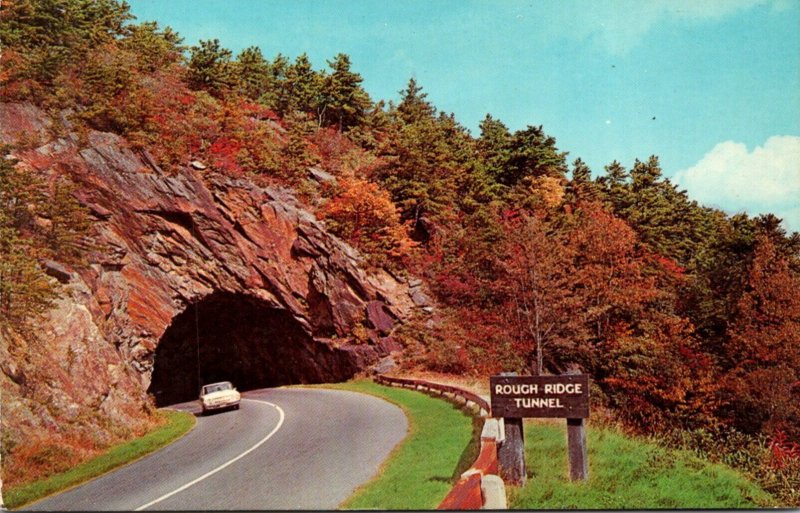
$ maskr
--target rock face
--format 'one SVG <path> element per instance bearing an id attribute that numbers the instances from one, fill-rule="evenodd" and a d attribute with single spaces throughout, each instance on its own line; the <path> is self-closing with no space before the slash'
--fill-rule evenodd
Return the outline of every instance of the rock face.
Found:
<path id="1" fill-rule="evenodd" d="M 12 417 L 12 431 L 60 429 L 58 418 L 101 413 L 114 421 L 131 423 L 138 416 L 149 390 L 160 404 L 195 397 L 198 382 L 230 378 L 245 388 L 263 385 L 343 380 L 379 361 L 391 349 L 400 349 L 385 338 L 414 308 L 407 286 L 385 273 L 369 274 L 362 270 L 359 253 L 324 230 L 324 226 L 300 206 L 288 190 L 255 187 L 250 181 L 217 175 L 189 164 L 177 174 L 165 174 L 145 152 L 132 150 L 123 138 L 91 130 L 82 140 L 72 133 L 59 138 L 47 115 L 31 105 L 0 104 L 0 141 L 12 144 L 24 139 L 27 149 L 13 152 L 21 166 L 44 176 L 66 175 L 77 185 L 76 198 L 91 211 L 93 225 L 88 265 L 74 268 L 58 262 L 47 262 L 48 272 L 62 283 L 64 294 L 31 337 L 37 350 L 23 349 L 7 335 L 0 342 L 3 377 L 11 392 L 3 398 L 3 414 Z M 354 326 L 364 326 L 373 342 L 355 343 L 348 338 Z M 33 396 L 53 404 L 52 412 L 33 412 Z"/>

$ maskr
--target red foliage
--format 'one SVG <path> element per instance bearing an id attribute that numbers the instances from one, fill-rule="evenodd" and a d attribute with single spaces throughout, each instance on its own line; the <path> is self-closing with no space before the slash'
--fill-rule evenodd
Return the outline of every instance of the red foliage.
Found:
<path id="1" fill-rule="evenodd" d="M 219 137 L 209 148 L 208 153 L 211 165 L 216 169 L 229 175 L 236 176 L 241 175 L 242 170 L 237 161 L 238 155 L 242 148 L 242 144 L 238 141 L 228 137 Z"/>
<path id="2" fill-rule="evenodd" d="M 771 457 L 770 466 L 777 470 L 782 469 L 793 462 L 800 461 L 800 444 L 788 440 L 786 433 L 779 429 L 770 441 L 769 448 Z"/>

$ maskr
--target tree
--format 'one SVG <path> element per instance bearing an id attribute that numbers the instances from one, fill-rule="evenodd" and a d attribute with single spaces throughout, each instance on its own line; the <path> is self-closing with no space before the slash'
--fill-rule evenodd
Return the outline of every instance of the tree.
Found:
<path id="1" fill-rule="evenodd" d="M 0 154 L 0 326 L 20 327 L 26 320 L 43 311 L 55 296 L 55 292 L 48 278 L 39 266 L 37 258 L 39 251 L 33 244 L 31 238 L 22 238 L 21 231 L 31 229 L 36 209 L 41 207 L 43 199 L 38 188 L 39 184 L 36 180 L 32 180 L 15 167 L 15 162 L 6 157 L 8 149 L 4 149 Z"/>
<path id="2" fill-rule="evenodd" d="M 509 144 L 509 155 L 500 171 L 498 181 L 508 186 L 513 186 L 527 177 L 535 178 L 545 176 L 557 178 L 563 178 L 567 170 L 565 161 L 566 153 L 559 152 L 554 138 L 545 134 L 541 126 L 528 126 L 527 128 L 514 133 Z"/>
<path id="3" fill-rule="evenodd" d="M 405 226 L 401 222 L 399 215 L 387 192 L 379 188 L 376 184 L 355 178 L 341 180 L 339 191 L 323 208 L 322 214 L 327 220 L 327 225 L 330 230 L 366 253 L 374 265 L 384 265 L 392 261 L 396 262 L 407 255 L 414 244 L 408 237 Z"/>
<path id="4" fill-rule="evenodd" d="M 586 203 L 594 203 L 601 200 L 602 193 L 596 183 L 591 180 L 591 170 L 582 159 L 578 158 L 573 162 L 572 177 L 567 184 L 565 192 L 565 199 L 569 204 Z"/>
<path id="5" fill-rule="evenodd" d="M 534 374 L 540 375 L 544 373 L 545 351 L 553 345 L 566 342 L 573 326 L 569 321 L 572 311 L 576 305 L 571 293 L 573 270 L 571 263 L 573 256 L 571 248 L 549 232 L 542 220 L 524 215 L 508 224 L 508 245 L 503 257 L 506 261 L 507 283 L 512 322 L 521 332 L 524 341 L 528 336 L 534 348 L 527 348 L 528 353 L 533 355 L 530 367 Z"/>
<path id="6" fill-rule="evenodd" d="M 236 91 L 240 94 L 252 100 L 257 100 L 270 91 L 275 85 L 272 78 L 269 62 L 264 57 L 259 47 L 252 46 L 245 49 L 237 55 L 236 59 L 232 64 L 233 74 L 236 80 Z"/>
<path id="7" fill-rule="evenodd" d="M 761 232 L 757 237 L 754 257 L 750 269 L 745 291 L 739 302 L 737 315 L 733 319 L 726 348 L 730 369 L 726 377 L 724 390 L 729 404 L 723 410 L 736 426 L 748 433 L 760 432 L 765 426 L 771 431 L 781 429 L 789 432 L 795 437 L 799 436 L 800 406 L 790 398 L 800 390 L 800 353 L 797 349 L 797 342 L 800 338 L 800 278 L 790 268 L 788 259 L 781 254 L 771 237 Z"/>
<path id="8" fill-rule="evenodd" d="M 392 199 L 401 210 L 403 220 L 411 220 L 415 240 L 428 240 L 432 234 L 426 225 L 452 219 L 456 209 L 458 199 L 468 176 L 468 169 L 474 159 L 474 145 L 466 129 L 457 123 L 452 114 L 435 115 L 435 110 L 425 99 L 425 94 L 415 80 L 411 79 L 400 104 L 391 108 L 389 114 L 390 122 L 384 134 L 383 143 L 379 149 L 385 165 L 377 170 L 374 177 L 391 193 Z"/>
<path id="9" fill-rule="evenodd" d="M 47 309 L 56 295 L 55 291 L 48 278 L 40 267 L 35 257 L 36 252 L 28 240 L 21 238 L 14 229 L 6 227 L 0 227 L 0 326 L 19 328 L 29 319 L 41 313 Z"/>
<path id="10" fill-rule="evenodd" d="M 0 70 L 0 76 L 8 76 L 2 83 L 30 81 L 31 86 L 23 88 L 20 92 L 30 92 L 43 93 L 41 86 L 49 87 L 65 67 L 78 62 L 91 50 L 115 40 L 127 33 L 126 22 L 132 18 L 129 12 L 129 6 L 124 2 L 120 3 L 115 0 L 13 0 L 4 2 L 0 14 L 0 42 L 5 54 L 9 52 L 17 58 L 3 60 Z"/>
<path id="11" fill-rule="evenodd" d="M 231 60 L 232 52 L 222 47 L 218 39 L 211 40 L 199 40 L 199 46 L 191 47 L 187 73 L 188 85 L 193 89 L 207 91 L 214 96 L 219 97 L 229 88 L 233 86 L 235 82 Z"/>
<path id="12" fill-rule="evenodd" d="M 352 72 L 350 58 L 346 54 L 340 53 L 331 61 L 327 62 L 332 72 L 324 78 L 322 88 L 322 106 L 319 110 L 320 125 L 332 125 L 337 127 L 340 132 L 363 123 L 365 117 L 372 104 L 371 99 L 361 86 L 363 79 L 358 73 Z"/>
<path id="13" fill-rule="evenodd" d="M 321 108 L 322 75 L 314 70 L 307 54 L 303 53 L 296 58 L 294 63 L 287 67 L 281 90 L 278 95 L 276 107 L 279 113 L 286 116 L 296 111 L 301 113 L 318 115 Z"/>
<path id="14" fill-rule="evenodd" d="M 422 92 L 422 86 L 418 85 L 416 80 L 412 77 L 409 81 L 405 90 L 400 91 L 401 97 L 401 101 L 396 108 L 397 115 L 400 121 L 406 124 L 411 124 L 431 118 L 436 114 L 436 110 L 431 103 L 426 100 L 427 93 Z"/>
<path id="15" fill-rule="evenodd" d="M 300 179 L 305 176 L 308 168 L 319 162 L 319 157 L 312 149 L 306 138 L 309 133 L 311 124 L 307 116 L 296 110 L 288 119 L 290 123 L 288 133 L 288 140 L 281 149 L 279 155 L 280 168 L 278 172 L 279 176 L 288 180 L 294 184 L 299 183 Z"/>
<path id="16" fill-rule="evenodd" d="M 183 52 L 185 48 L 182 44 L 183 38 L 170 27 L 160 28 L 156 21 L 137 24 L 128 25 L 126 35 L 120 40 L 120 47 L 136 56 L 139 70 L 146 73 L 152 73 L 159 70 L 165 69 L 177 64 L 181 61 Z"/>

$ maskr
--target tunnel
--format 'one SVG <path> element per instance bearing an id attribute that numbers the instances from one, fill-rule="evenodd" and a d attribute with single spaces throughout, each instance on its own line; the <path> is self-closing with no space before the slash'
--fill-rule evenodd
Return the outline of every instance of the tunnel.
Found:
<path id="1" fill-rule="evenodd" d="M 342 381 L 352 376 L 356 371 L 345 355 L 313 339 L 287 310 L 276 308 L 262 300 L 242 294 L 217 292 L 189 306 L 175 317 L 157 345 L 154 356 L 151 384 L 148 390 L 158 407 L 196 399 L 202 384 L 229 380 L 241 391 L 292 384 Z"/>

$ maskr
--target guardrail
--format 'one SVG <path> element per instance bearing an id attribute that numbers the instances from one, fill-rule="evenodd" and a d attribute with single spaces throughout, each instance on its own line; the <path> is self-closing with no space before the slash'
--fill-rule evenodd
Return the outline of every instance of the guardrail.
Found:
<path id="1" fill-rule="evenodd" d="M 481 416 L 489 417 L 491 413 L 491 408 L 489 403 L 485 399 L 478 395 L 469 391 L 456 387 L 431 382 L 422 380 L 390 377 L 378 375 L 373 378 L 377 383 L 392 385 L 399 385 L 403 387 L 409 387 L 452 394 L 456 397 L 462 397 L 467 405 L 471 401 L 481 409 Z"/>
<path id="2" fill-rule="evenodd" d="M 504 483 L 498 475 L 499 466 L 496 447 L 503 441 L 503 428 L 502 419 L 485 418 L 480 440 L 480 453 L 470 468 L 462 474 L 459 480 L 436 509 L 445 510 L 507 509 Z M 483 417 L 490 416 L 490 404 L 477 394 L 455 387 L 422 380 L 389 377 L 378 375 L 373 378 L 377 383 L 453 394 L 453 397 L 462 397 L 467 405 L 470 401 L 478 406 Z"/>

